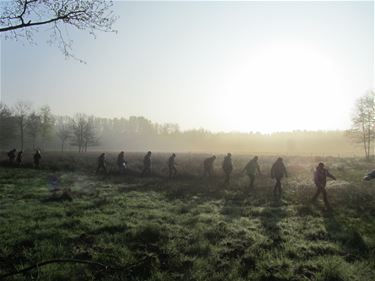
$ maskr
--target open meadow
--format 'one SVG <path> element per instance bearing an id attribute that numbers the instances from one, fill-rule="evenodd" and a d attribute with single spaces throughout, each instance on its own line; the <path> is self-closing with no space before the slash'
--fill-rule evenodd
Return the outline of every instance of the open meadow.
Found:
<path id="1" fill-rule="evenodd" d="M 375 182 L 363 182 L 362 177 L 374 166 L 357 158 L 283 157 L 290 177 L 283 181 L 283 194 L 281 199 L 275 197 L 272 192 L 274 183 L 268 174 L 276 156 L 258 156 L 262 175 L 256 179 L 254 190 L 248 191 L 248 177 L 240 173 L 251 155 L 233 155 L 234 172 L 230 185 L 224 185 L 224 176 L 221 169 L 223 155 L 217 156 L 214 179 L 202 178 L 202 160 L 209 155 L 191 154 L 177 154 L 176 162 L 179 173 L 176 179 L 167 179 L 167 154 L 153 154 L 153 176 L 145 178 L 138 177 L 142 167 L 143 153 L 131 153 L 126 155 L 131 171 L 128 175 L 118 175 L 115 164 L 116 154 L 107 155 L 109 175 L 95 175 L 97 153 L 61 153 L 45 152 L 43 156 L 40 170 L 31 169 L 30 155 L 25 155 L 25 164 L 23 168 L 9 167 L 4 161 L 0 169 L 0 279 L 10 280 L 239 280 L 280 281 L 284 280 L 373 281 L 375 274 Z M 326 211 L 321 197 L 315 205 L 309 202 L 316 190 L 312 178 L 314 169 L 319 161 L 323 161 L 338 181 L 328 181 L 327 190 L 333 212 Z M 19 274 L 6 275 L 45 261 L 45 263 Z M 51 192 L 51 180 L 57 176 L 59 191 Z"/>

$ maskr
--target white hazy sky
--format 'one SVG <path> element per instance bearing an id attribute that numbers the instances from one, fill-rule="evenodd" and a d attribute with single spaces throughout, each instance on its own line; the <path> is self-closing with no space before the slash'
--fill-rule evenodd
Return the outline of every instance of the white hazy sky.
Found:
<path id="1" fill-rule="evenodd" d="M 348 128 L 355 100 L 374 86 L 374 2 L 345 2 L 119 2 L 115 3 L 115 11 L 120 17 L 115 27 L 119 34 L 98 33 L 97 39 L 93 39 L 84 33 L 70 32 L 75 55 L 87 61 L 87 65 L 65 59 L 57 49 L 46 44 L 47 37 L 42 30 L 36 37 L 37 47 L 26 43 L 1 39 L 1 100 L 9 105 L 19 100 L 29 100 L 36 106 L 48 104 L 56 114 L 72 114 L 79 112 L 106 117 L 141 115 L 156 122 L 171 122 L 180 124 L 182 129 L 203 128 L 215 131 L 254 131 L 267 132 L 297 130 L 327 130 Z"/>

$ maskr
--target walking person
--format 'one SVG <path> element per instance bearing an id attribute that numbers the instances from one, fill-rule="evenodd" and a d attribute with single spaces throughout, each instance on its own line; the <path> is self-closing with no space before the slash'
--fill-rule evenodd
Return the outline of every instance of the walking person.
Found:
<path id="1" fill-rule="evenodd" d="M 16 163 L 19 168 L 22 164 L 23 158 L 23 152 L 22 150 L 17 153 L 16 162 Z"/>
<path id="2" fill-rule="evenodd" d="M 273 191 L 275 195 L 277 195 L 281 196 L 282 191 L 281 187 L 282 187 L 281 181 L 284 176 L 287 177 L 288 177 L 286 168 L 281 157 L 279 157 L 273 165 L 271 169 L 271 178 L 276 180 L 275 186 Z"/>
<path id="3" fill-rule="evenodd" d="M 124 151 L 121 151 L 118 156 L 117 159 L 117 164 L 120 174 L 125 174 L 127 167 L 127 161 L 125 160 L 125 156 Z"/>
<path id="4" fill-rule="evenodd" d="M 8 159 L 10 164 L 13 164 L 16 158 L 16 150 L 15 148 L 11 150 L 7 153 Z"/>
<path id="5" fill-rule="evenodd" d="M 204 177 L 208 176 L 210 179 L 213 175 L 213 164 L 216 159 L 216 156 L 214 155 L 210 157 L 205 159 L 203 163 L 203 177 Z"/>
<path id="6" fill-rule="evenodd" d="M 175 161 L 176 155 L 174 152 L 169 158 L 168 161 L 169 177 L 170 179 L 175 177 L 177 173 L 177 170 L 175 166 L 176 165 Z"/>
<path id="7" fill-rule="evenodd" d="M 142 178 L 143 177 L 147 175 L 151 175 L 151 155 L 152 155 L 151 151 L 148 151 L 146 155 L 144 156 L 143 165 L 143 170 L 141 174 Z"/>
<path id="8" fill-rule="evenodd" d="M 225 174 L 225 184 L 229 184 L 230 180 L 230 176 L 233 170 L 232 158 L 230 157 L 232 156 L 231 153 L 228 153 L 227 156 L 225 156 L 222 167 Z"/>
<path id="9" fill-rule="evenodd" d="M 105 164 L 105 153 L 104 153 L 100 154 L 100 155 L 97 160 L 98 161 L 98 165 L 96 170 L 96 174 L 98 174 L 102 169 L 106 175 L 107 174 L 107 170 Z"/>
<path id="10" fill-rule="evenodd" d="M 336 179 L 333 175 L 329 173 L 329 172 L 325 167 L 323 162 L 319 163 L 315 171 L 314 176 L 314 182 L 317 188 L 317 190 L 313 198 L 312 199 L 312 203 L 315 203 L 320 193 L 324 194 L 323 195 L 323 200 L 327 209 L 327 210 L 331 210 L 331 207 L 328 201 L 326 190 L 325 188 L 326 188 L 327 177 L 332 178 L 330 179 L 336 180 Z"/>
<path id="11" fill-rule="evenodd" d="M 34 167 L 35 169 L 39 169 L 40 167 L 40 161 L 42 157 L 41 154 L 40 150 L 36 150 L 36 151 L 33 157 L 33 161 Z"/>
<path id="12" fill-rule="evenodd" d="M 246 172 L 249 178 L 249 188 L 250 190 L 254 188 L 254 183 L 256 175 L 261 175 L 260 166 L 259 168 L 258 160 L 258 156 L 255 156 L 254 158 L 250 160 L 244 168 L 242 172 Z"/>

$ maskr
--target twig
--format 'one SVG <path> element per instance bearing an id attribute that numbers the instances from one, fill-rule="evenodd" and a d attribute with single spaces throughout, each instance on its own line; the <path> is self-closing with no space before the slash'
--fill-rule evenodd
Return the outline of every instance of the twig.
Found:
<path id="1" fill-rule="evenodd" d="M 138 265 L 147 259 L 151 257 L 151 255 L 149 255 L 135 263 L 130 265 L 124 266 L 119 266 L 117 267 L 101 263 L 88 260 L 72 259 L 54 259 L 48 260 L 41 262 L 35 264 L 17 271 L 10 272 L 2 275 L 0 275 L 0 280 L 1 280 L 7 277 L 27 272 L 35 268 L 39 268 L 45 265 L 51 264 L 54 263 L 77 263 L 94 265 L 100 267 L 105 271 L 109 270 L 116 271 L 121 271 L 130 270 Z"/>

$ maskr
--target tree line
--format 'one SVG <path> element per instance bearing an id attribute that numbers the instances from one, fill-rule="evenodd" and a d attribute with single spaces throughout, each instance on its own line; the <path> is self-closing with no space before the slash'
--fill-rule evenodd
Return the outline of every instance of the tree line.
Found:
<path id="1" fill-rule="evenodd" d="M 132 116 L 128 118 L 99 118 L 94 116 L 90 116 L 82 113 L 78 113 L 73 116 L 60 116 L 54 115 L 48 105 L 43 106 L 37 109 L 32 108 L 31 104 L 26 102 L 21 101 L 10 107 L 4 103 L 0 103 L 0 149 L 6 149 L 17 145 L 21 150 L 28 149 L 56 149 L 58 146 L 61 151 L 74 148 L 79 152 L 87 152 L 89 147 L 100 146 L 104 144 L 117 147 L 122 146 L 124 139 L 134 141 L 139 137 L 149 138 L 158 135 L 171 135 L 179 132 L 179 125 L 170 123 L 162 124 L 153 123 L 149 120 L 143 117 Z"/>
<path id="2" fill-rule="evenodd" d="M 76 151 L 83 153 L 89 150 L 108 151 L 114 150 L 143 151 L 151 150 L 156 151 L 194 152 L 243 153 L 298 155 L 310 155 L 357 156 L 364 153 L 366 159 L 370 160 L 373 154 L 375 133 L 374 127 L 375 121 L 375 101 L 374 94 L 371 90 L 358 100 L 353 117 L 353 127 L 347 131 L 299 131 L 264 134 L 254 132 L 244 133 L 231 132 L 227 133 L 223 132 L 214 133 L 203 129 L 198 129 L 182 131 L 176 123 L 167 123 L 163 124 L 155 123 L 142 116 L 131 116 L 127 118 L 104 118 L 78 113 L 73 116 L 60 116 L 53 114 L 49 106 L 45 105 L 39 108 L 33 108 L 31 104 L 26 102 L 18 102 L 12 106 L 0 103 L 0 150 L 7 150 L 14 148 L 25 150 L 38 149 L 45 150 Z M 353 146 L 353 140 L 359 144 Z"/>

